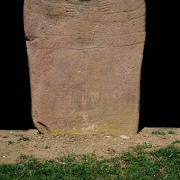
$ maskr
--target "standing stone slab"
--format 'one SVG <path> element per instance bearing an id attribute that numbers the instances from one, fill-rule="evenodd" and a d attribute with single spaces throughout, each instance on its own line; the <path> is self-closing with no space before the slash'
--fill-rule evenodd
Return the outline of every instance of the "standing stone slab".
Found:
<path id="1" fill-rule="evenodd" d="M 27 48 L 29 60 L 31 84 L 32 96 L 32 104 L 33 118 L 35 125 L 39 128 L 44 126 L 54 134 L 87 134 L 91 133 L 132 134 L 137 132 L 139 117 L 138 109 L 139 105 L 140 79 L 140 73 L 145 37 L 145 5 L 144 0 L 25 0 L 24 15 L 25 29 L 27 40 Z"/>

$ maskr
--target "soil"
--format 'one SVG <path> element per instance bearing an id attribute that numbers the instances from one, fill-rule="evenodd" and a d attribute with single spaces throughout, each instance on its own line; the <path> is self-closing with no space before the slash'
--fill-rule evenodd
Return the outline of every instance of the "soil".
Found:
<path id="1" fill-rule="evenodd" d="M 138 146 L 138 145 L 142 145 L 150 150 L 160 148 L 171 144 L 176 141 L 180 141 L 180 128 L 144 128 L 139 134 L 132 136 L 120 135 L 116 136 L 112 135 L 88 135 L 56 136 L 56 137 L 45 134 L 40 134 L 36 129 L 24 131 L 20 130 L 0 130 L 0 163 L 15 163 L 19 161 L 23 156 L 31 156 L 35 158 L 46 160 L 47 159 L 55 159 L 62 156 L 70 154 L 80 155 L 85 154 L 96 154 L 99 158 L 103 157 L 108 158 L 114 156 Z M 179 146 L 179 143 L 176 144 Z"/>

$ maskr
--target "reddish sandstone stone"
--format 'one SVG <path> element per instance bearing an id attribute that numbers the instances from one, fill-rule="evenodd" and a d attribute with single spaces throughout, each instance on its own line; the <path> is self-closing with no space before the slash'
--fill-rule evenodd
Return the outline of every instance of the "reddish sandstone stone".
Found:
<path id="1" fill-rule="evenodd" d="M 25 0 L 24 14 L 25 24 L 25 30 L 27 38 L 27 47 L 29 60 L 32 96 L 32 100 L 33 120 L 38 128 L 43 125 L 53 133 L 62 134 L 84 134 L 92 133 L 131 134 L 137 132 L 139 115 L 138 115 L 140 83 L 140 73 L 143 51 L 145 36 L 145 5 L 144 0 L 37 0 Z"/>

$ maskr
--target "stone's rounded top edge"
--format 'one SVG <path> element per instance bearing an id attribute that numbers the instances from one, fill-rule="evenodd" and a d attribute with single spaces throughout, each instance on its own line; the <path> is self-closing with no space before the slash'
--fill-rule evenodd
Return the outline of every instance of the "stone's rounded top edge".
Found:
<path id="1" fill-rule="evenodd" d="M 127 0 L 129 1 L 123 0 L 115 0 L 107 1 L 109 0 L 104 1 L 90 0 L 63 0 L 59 1 L 55 0 L 54 1 L 44 0 L 40 1 L 32 0 L 26 0 L 25 3 L 25 10 L 29 10 L 34 13 L 48 15 L 53 17 L 54 16 L 64 16 L 77 17 L 81 14 L 83 15 L 88 14 L 89 16 L 92 12 L 93 16 L 99 14 L 107 16 L 118 15 L 119 13 L 132 14 L 138 12 L 143 10 L 141 9 L 145 9 L 145 4 L 144 0 Z"/>

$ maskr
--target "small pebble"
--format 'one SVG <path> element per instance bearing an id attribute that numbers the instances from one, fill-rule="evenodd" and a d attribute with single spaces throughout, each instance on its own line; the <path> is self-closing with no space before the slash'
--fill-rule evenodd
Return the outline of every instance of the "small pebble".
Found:
<path id="1" fill-rule="evenodd" d="M 111 138 L 111 136 L 104 136 L 107 138 Z"/>
<path id="2" fill-rule="evenodd" d="M 119 136 L 123 139 L 129 139 L 129 137 L 125 135 L 124 135 Z"/>

